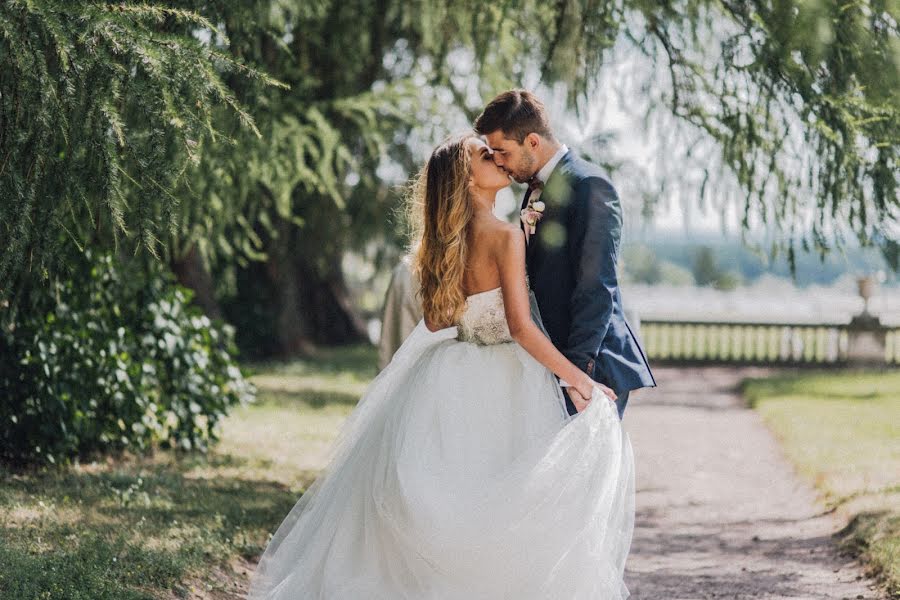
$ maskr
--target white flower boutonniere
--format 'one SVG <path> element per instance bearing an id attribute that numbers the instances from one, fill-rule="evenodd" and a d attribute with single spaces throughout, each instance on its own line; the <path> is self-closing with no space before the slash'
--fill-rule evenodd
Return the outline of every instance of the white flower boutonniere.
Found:
<path id="1" fill-rule="evenodd" d="M 543 212 L 545 209 L 545 204 L 541 201 L 529 201 L 528 205 L 520 211 L 520 218 L 525 225 L 526 236 L 526 240 L 529 234 L 535 234 L 537 222 L 543 217 Z"/>

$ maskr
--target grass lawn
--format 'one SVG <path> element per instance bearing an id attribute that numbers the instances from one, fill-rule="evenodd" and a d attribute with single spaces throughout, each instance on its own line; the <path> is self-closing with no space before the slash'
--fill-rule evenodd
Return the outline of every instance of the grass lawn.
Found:
<path id="1" fill-rule="evenodd" d="M 235 600 L 244 596 L 248 573 L 271 533 L 322 467 L 339 428 L 375 374 L 376 350 L 368 345 L 326 350 L 311 360 L 247 365 L 260 392 L 257 404 L 234 410 L 223 425 L 223 439 L 208 456 L 162 451 L 151 457 L 131 456 L 68 468 L 16 473 L 0 470 L 0 598 L 85 600 L 206 598 Z M 780 438 L 799 471 L 814 482 L 829 505 L 854 517 L 841 537 L 848 548 L 861 553 L 897 592 L 900 543 L 900 483 L 900 374 L 834 373 L 806 373 L 745 382 L 745 394 Z"/>
<path id="2" fill-rule="evenodd" d="M 208 456 L 161 451 L 150 457 L 131 456 L 72 467 L 15 473 L 0 469 L 0 598 L 80 600 L 207 598 L 226 599 L 242 598 L 252 559 L 262 552 L 269 534 L 279 524 L 323 464 L 332 440 L 375 372 L 377 351 L 368 345 L 324 351 L 313 360 L 249 365 L 260 393 L 257 404 L 234 410 L 223 424 L 223 440 Z"/>
<path id="3" fill-rule="evenodd" d="M 839 534 L 841 547 L 863 558 L 872 571 L 887 587 L 891 597 L 900 597 L 900 372 L 855 371 L 801 372 L 769 378 L 749 379 L 743 383 L 743 393 L 780 440 L 787 455 L 800 473 L 814 484 L 825 504 L 846 518 L 848 525 Z"/>

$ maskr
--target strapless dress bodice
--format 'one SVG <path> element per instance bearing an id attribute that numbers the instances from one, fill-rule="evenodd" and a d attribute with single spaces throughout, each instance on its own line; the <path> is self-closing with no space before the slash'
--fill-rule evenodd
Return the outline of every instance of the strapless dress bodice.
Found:
<path id="1" fill-rule="evenodd" d="M 488 345 L 513 342 L 508 326 L 503 300 L 502 288 L 498 287 L 493 289 L 467 296 L 466 306 L 458 324 L 458 340 L 470 342 L 481 345 Z"/>

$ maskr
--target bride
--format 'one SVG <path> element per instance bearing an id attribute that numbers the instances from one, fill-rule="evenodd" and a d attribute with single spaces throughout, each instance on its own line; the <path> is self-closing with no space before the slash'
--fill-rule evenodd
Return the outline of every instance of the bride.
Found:
<path id="1" fill-rule="evenodd" d="M 559 352 L 531 318 L 532 299 L 525 273 L 525 240 L 520 229 L 492 215 L 496 192 L 510 183 L 506 172 L 494 164 L 488 147 L 472 133 L 449 139 L 435 149 L 413 188 L 413 207 L 420 219 L 415 262 L 425 315 L 388 364 L 373 380 L 345 422 L 332 448 L 327 466 L 291 510 L 268 543 L 250 583 L 249 600 L 373 600 L 624 599 L 630 595 L 622 577 L 634 526 L 634 468 L 632 447 L 619 419 L 612 391 L 592 380 Z M 570 382 L 586 400 L 575 405 L 579 412 L 569 415 L 554 374 Z"/>

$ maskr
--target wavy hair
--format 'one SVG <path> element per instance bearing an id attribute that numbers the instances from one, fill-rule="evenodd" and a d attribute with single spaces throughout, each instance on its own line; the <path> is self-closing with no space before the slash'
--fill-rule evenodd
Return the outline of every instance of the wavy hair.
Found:
<path id="1" fill-rule="evenodd" d="M 448 138 L 435 149 L 412 183 L 408 196 L 408 210 L 413 242 L 410 249 L 413 271 L 420 284 L 418 294 L 421 299 L 424 315 L 428 321 L 439 327 L 448 327 L 457 323 L 463 311 L 466 298 L 462 287 L 467 255 L 467 230 L 474 213 L 468 186 L 471 162 L 466 143 L 475 133 L 465 133 Z"/>

